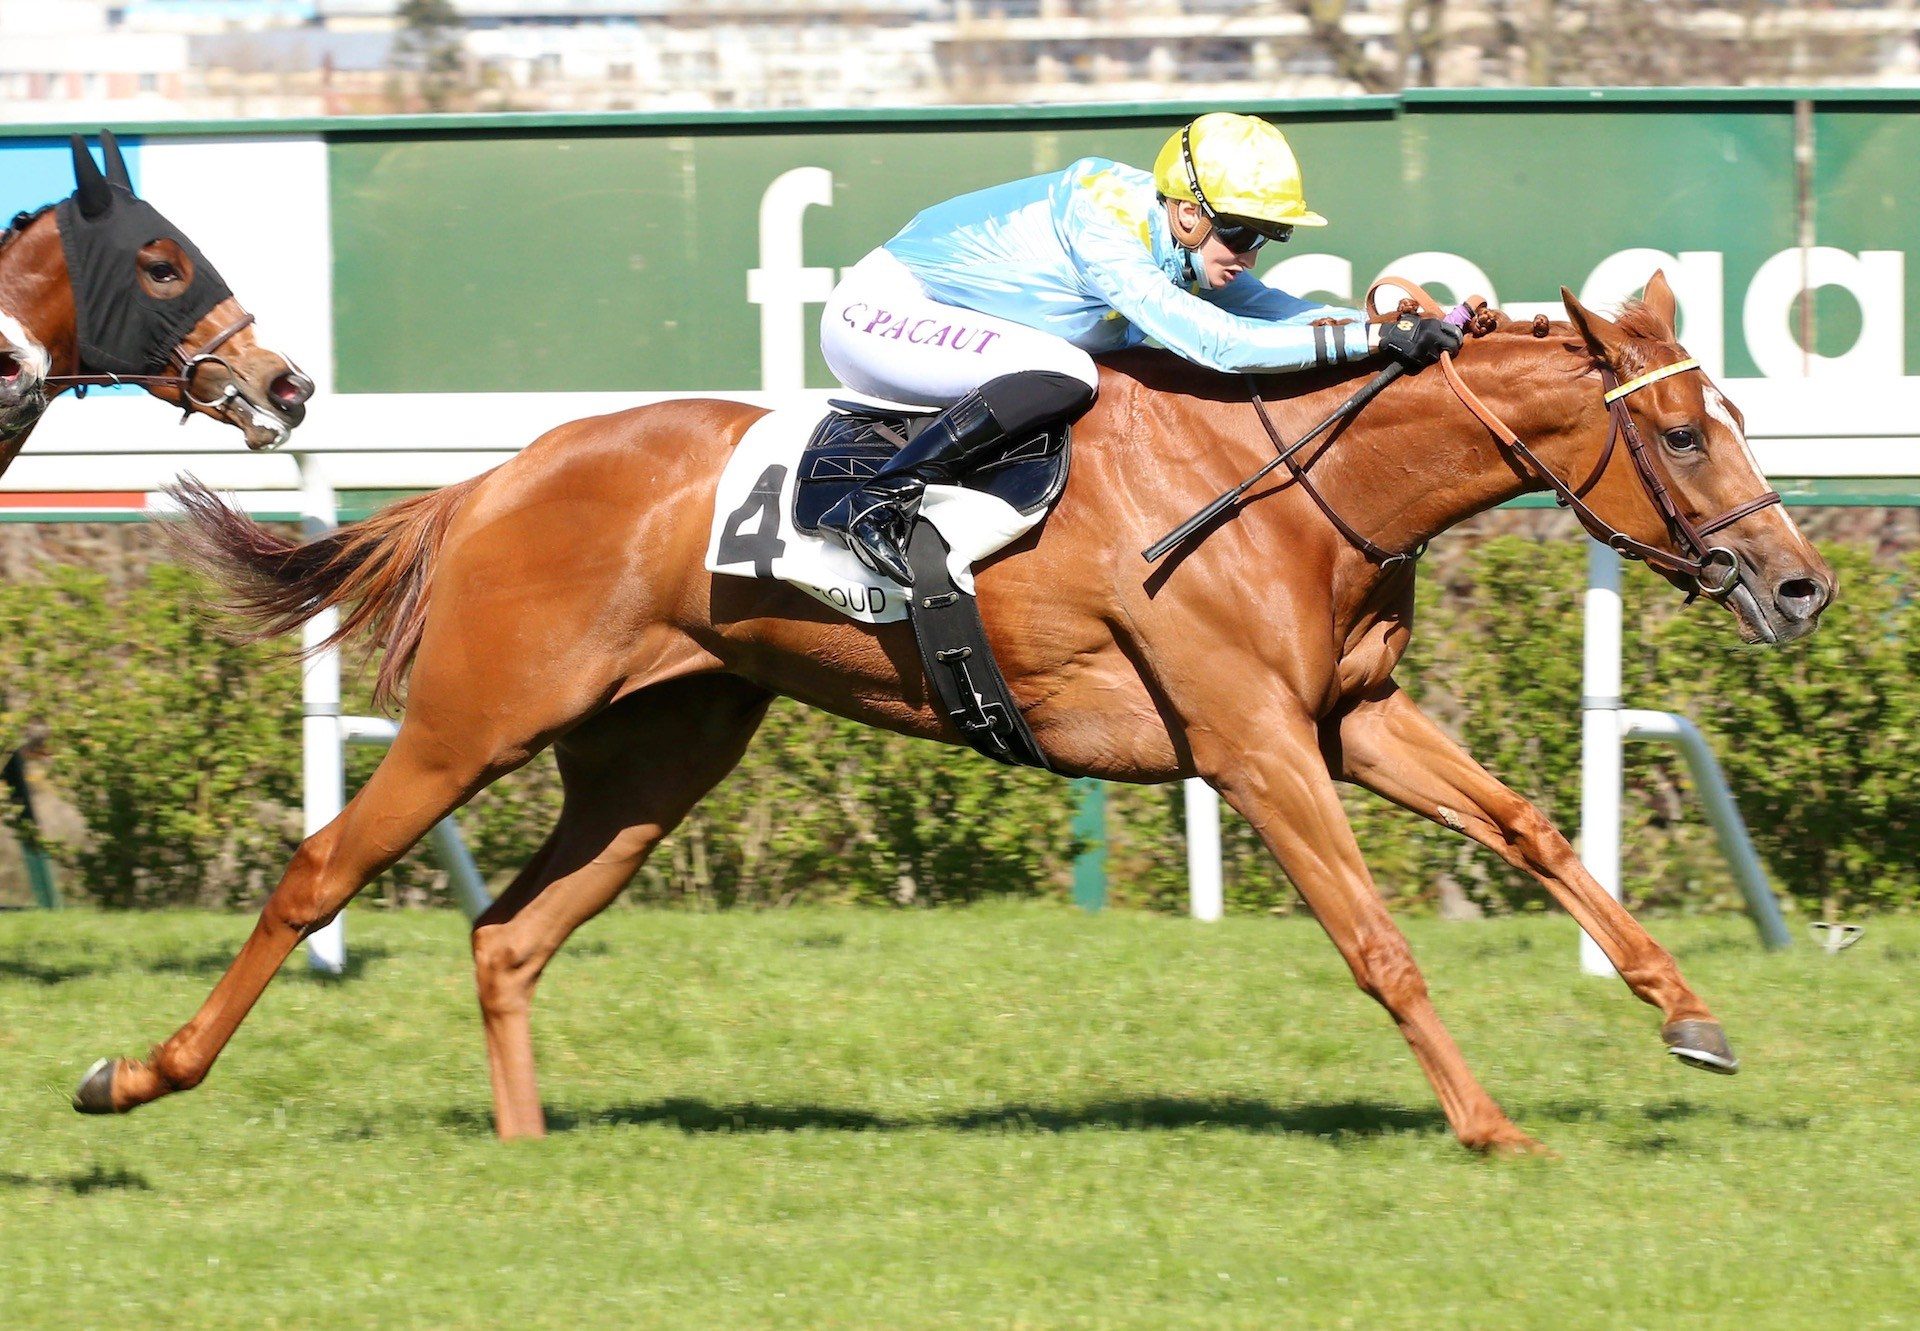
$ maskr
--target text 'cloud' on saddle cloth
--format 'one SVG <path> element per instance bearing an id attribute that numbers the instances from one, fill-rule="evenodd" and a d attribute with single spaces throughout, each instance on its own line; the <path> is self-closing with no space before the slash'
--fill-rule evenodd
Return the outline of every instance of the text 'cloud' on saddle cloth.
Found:
<path id="1" fill-rule="evenodd" d="M 798 530 L 794 521 L 794 504 L 802 455 L 821 417 L 817 407 L 776 408 L 747 429 L 718 481 L 706 566 L 713 573 L 784 580 L 851 617 L 871 624 L 906 620 L 908 590 L 869 569 L 838 541 Z M 948 568 L 955 585 L 972 594 L 971 566 L 1030 530 L 1044 515 L 1044 506 L 1025 514 L 992 493 L 933 484 L 926 489 L 921 511 L 949 546 Z"/>

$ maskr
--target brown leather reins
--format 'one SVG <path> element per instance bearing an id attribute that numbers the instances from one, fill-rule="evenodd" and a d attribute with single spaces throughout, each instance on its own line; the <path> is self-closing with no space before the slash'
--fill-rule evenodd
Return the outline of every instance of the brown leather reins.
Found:
<path id="1" fill-rule="evenodd" d="M 1484 424 L 1500 446 L 1518 457 L 1530 474 L 1553 492 L 1559 505 L 1571 509 L 1588 533 L 1623 556 L 1693 580 L 1698 591 L 1714 598 L 1732 591 L 1739 578 L 1739 558 L 1727 547 L 1708 544 L 1707 537 L 1783 500 L 1772 490 L 1698 524 L 1686 517 L 1652 462 L 1650 452 L 1624 402 L 1631 393 L 1671 375 L 1700 368 L 1691 358 L 1656 368 L 1622 385 L 1607 366 L 1600 369 L 1610 421 L 1607 442 L 1589 478 L 1576 488 L 1562 479 L 1462 381 L 1451 353 L 1439 358 L 1444 378 L 1465 406 Z M 1663 519 L 1679 555 L 1637 540 L 1609 524 L 1581 498 L 1605 472 L 1619 439 L 1624 438 L 1643 489 Z M 1425 546 L 1397 553 L 1384 549 L 1344 520 L 1314 485 L 1306 469 L 1291 456 L 1282 458 L 1292 477 L 1340 533 L 1372 562 L 1388 570 L 1419 558 Z M 1286 447 L 1250 375 L 1250 395 L 1261 424 L 1279 450 Z M 1425 313 L 1438 310 L 1428 295 L 1413 284 L 1387 278 L 1374 287 L 1391 286 L 1408 291 Z M 1725 558 L 1725 574 L 1714 579 L 1711 567 Z"/>

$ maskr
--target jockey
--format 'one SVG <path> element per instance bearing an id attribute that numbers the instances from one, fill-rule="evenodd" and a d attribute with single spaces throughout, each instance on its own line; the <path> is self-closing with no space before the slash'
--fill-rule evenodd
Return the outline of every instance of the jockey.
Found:
<path id="1" fill-rule="evenodd" d="M 1150 337 L 1194 363 L 1223 372 L 1272 372 L 1347 364 L 1386 352 L 1416 369 L 1459 347 L 1460 331 L 1433 318 L 1369 326 L 1360 311 L 1301 299 L 1267 286 L 1250 271 L 1262 244 L 1287 241 L 1295 227 L 1327 224 L 1305 205 L 1300 169 L 1281 131 L 1252 116 L 1210 112 L 1168 138 L 1151 174 L 1104 158 L 1084 157 L 1063 170 L 967 194 L 927 209 L 847 272 L 829 297 L 822 319 L 822 349 L 829 367 L 848 388 L 889 401 L 945 407 L 932 424 L 822 518 L 870 568 L 909 586 L 912 578 L 902 550 L 925 484 L 951 482 L 973 459 L 1006 440 L 1079 415 L 1094 401 L 1099 375 L 1090 355 L 1138 345 Z"/>

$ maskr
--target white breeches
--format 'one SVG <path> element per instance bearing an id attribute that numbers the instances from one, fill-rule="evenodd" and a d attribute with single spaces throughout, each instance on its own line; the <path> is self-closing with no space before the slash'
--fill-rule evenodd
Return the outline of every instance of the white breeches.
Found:
<path id="1" fill-rule="evenodd" d="M 841 382 L 856 392 L 907 405 L 948 406 L 992 378 L 1022 371 L 1053 371 L 1079 378 L 1097 391 L 1099 375 L 1090 355 L 1058 336 L 996 317 L 932 300 L 911 270 L 884 249 L 875 249 L 847 272 L 829 296 L 822 318 L 822 349 L 828 365 Z"/>

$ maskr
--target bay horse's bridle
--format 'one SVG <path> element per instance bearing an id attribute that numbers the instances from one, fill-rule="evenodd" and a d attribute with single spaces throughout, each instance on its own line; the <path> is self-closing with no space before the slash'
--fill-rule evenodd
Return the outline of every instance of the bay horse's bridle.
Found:
<path id="1" fill-rule="evenodd" d="M 156 374 L 124 374 L 102 372 L 46 377 L 41 381 L 52 397 L 71 388 L 77 397 L 85 397 L 88 387 L 129 385 L 150 389 L 174 388 L 180 392 L 184 422 L 196 407 L 214 413 L 222 410 L 240 393 L 234 381 L 239 374 L 232 364 L 215 353 L 256 320 L 252 313 L 243 311 L 239 318 L 215 334 L 197 350 L 189 351 L 184 339 L 170 350 L 165 364 L 171 372 Z M 228 371 L 228 380 L 219 396 L 209 399 L 197 398 L 192 387 L 195 376 L 203 366 L 212 364 Z M 54 205 L 15 214 L 0 237 L 0 246 L 6 245 Z M 288 361 L 290 371 L 306 377 Z"/>
<path id="2" fill-rule="evenodd" d="M 167 367 L 177 367 L 172 373 L 152 374 L 120 374 L 108 372 L 47 377 L 44 382 L 57 392 L 73 387 L 77 397 L 84 397 L 88 387 L 129 385 L 147 388 L 178 388 L 183 406 L 183 421 L 197 407 L 211 411 L 221 410 L 240 393 L 234 381 L 238 373 L 230 363 L 216 354 L 228 341 L 256 321 L 251 313 L 243 311 L 240 317 L 217 333 L 196 351 L 188 352 L 184 341 L 169 351 Z M 199 369 L 210 363 L 228 371 L 228 380 L 218 397 L 203 400 L 193 394 L 192 381 Z"/>
<path id="3" fill-rule="evenodd" d="M 1590 476 L 1576 488 L 1561 478 L 1463 382 L 1449 353 L 1439 358 L 1443 375 L 1458 397 L 1489 430 L 1498 444 L 1519 458 L 1532 476 L 1553 491 L 1557 504 L 1572 511 L 1589 534 L 1622 556 L 1694 581 L 1696 593 L 1718 598 L 1730 593 L 1739 582 L 1739 557 L 1726 546 L 1708 544 L 1708 538 L 1750 515 L 1783 501 L 1773 490 L 1697 524 L 1682 512 L 1668 486 L 1653 466 L 1648 447 L 1624 402 L 1631 393 L 1671 376 L 1700 368 L 1692 357 L 1656 368 L 1622 384 L 1605 364 L 1599 368 L 1610 420 L 1608 439 Z M 1582 498 L 1603 476 L 1619 440 L 1624 438 L 1643 490 L 1664 521 L 1679 555 L 1637 540 L 1602 519 Z M 1378 546 L 1339 515 L 1312 482 L 1305 468 L 1290 456 L 1283 459 L 1292 476 L 1341 534 L 1371 561 L 1388 570 L 1414 561 L 1425 547 L 1395 553 Z M 1287 448 L 1259 395 L 1257 383 L 1249 377 L 1251 398 L 1261 423 L 1278 449 Z M 1724 558 L 1725 574 L 1716 577 L 1712 570 Z"/>

